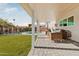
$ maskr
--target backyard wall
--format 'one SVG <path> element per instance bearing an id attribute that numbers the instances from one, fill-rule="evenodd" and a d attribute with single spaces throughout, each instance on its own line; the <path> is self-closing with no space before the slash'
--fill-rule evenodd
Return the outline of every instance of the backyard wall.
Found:
<path id="1" fill-rule="evenodd" d="M 60 27 L 59 25 L 59 28 L 64 29 L 70 30 L 72 33 L 72 40 L 74 40 L 78 42 L 79 42 L 79 7 L 77 7 L 73 9 L 66 12 L 64 11 L 62 14 L 62 16 L 60 15 L 61 16 L 57 22 L 59 23 L 59 20 L 70 17 L 70 16 L 74 16 L 75 24 L 74 26 L 70 26 Z"/>

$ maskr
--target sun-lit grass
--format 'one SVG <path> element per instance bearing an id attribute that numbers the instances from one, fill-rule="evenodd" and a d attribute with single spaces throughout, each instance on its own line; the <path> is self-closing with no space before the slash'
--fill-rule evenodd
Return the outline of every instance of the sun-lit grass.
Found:
<path id="1" fill-rule="evenodd" d="M 0 55 L 5 56 L 13 56 L 26 55 L 28 54 L 31 48 L 31 39 L 32 39 L 30 35 L 0 35 Z"/>

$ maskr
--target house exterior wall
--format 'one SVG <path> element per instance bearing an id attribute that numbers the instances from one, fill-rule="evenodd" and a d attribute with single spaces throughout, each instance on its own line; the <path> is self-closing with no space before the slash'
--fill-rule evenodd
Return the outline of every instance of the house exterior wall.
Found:
<path id="1" fill-rule="evenodd" d="M 79 7 L 76 8 L 71 10 L 63 14 L 63 16 L 61 16 L 57 22 L 58 24 L 60 20 L 66 18 L 71 17 L 69 16 L 74 16 L 75 25 L 73 26 L 69 26 L 61 27 L 59 26 L 60 29 L 64 29 L 69 30 L 72 32 L 72 38 L 71 36 L 72 40 L 78 41 L 76 42 L 79 42 Z"/>

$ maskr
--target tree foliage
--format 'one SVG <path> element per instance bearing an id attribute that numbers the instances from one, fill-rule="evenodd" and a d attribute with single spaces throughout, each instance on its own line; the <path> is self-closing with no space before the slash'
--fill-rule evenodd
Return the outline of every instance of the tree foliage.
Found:
<path id="1" fill-rule="evenodd" d="M 5 20 L 0 18 L 0 26 L 4 26 L 11 27 L 16 27 L 11 23 L 9 23 L 9 22 Z"/>

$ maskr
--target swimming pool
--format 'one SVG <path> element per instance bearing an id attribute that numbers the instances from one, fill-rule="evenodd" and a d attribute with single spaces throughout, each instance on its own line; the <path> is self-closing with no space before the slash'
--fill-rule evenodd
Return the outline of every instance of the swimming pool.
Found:
<path id="1" fill-rule="evenodd" d="M 22 35 L 32 35 L 32 31 L 28 31 L 26 32 L 21 32 Z M 37 35 L 37 33 L 34 34 Z"/>

